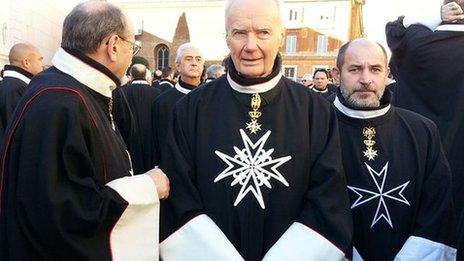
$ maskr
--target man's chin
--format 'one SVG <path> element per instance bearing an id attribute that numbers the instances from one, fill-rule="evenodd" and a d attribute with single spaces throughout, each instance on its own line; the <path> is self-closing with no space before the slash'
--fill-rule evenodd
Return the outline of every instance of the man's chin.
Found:
<path id="1" fill-rule="evenodd" d="M 254 67 L 240 66 L 242 67 L 238 69 L 238 73 L 242 76 L 246 78 L 261 78 L 265 77 L 271 73 L 263 73 L 263 71 L 262 67 Z"/>
<path id="2" fill-rule="evenodd" d="M 378 100 L 372 99 L 363 99 L 355 98 L 357 99 L 352 99 L 347 102 L 353 107 L 357 109 L 369 109 L 378 108 L 380 104 Z"/>

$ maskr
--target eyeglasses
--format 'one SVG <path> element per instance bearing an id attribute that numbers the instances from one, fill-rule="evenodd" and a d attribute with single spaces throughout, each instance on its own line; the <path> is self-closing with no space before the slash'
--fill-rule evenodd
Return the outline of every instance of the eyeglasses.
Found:
<path id="1" fill-rule="evenodd" d="M 137 54 L 140 50 L 142 46 L 141 42 L 136 40 L 135 42 L 132 42 L 119 35 L 118 35 L 122 40 L 127 42 L 131 44 L 132 46 L 132 54 L 133 56 Z"/>

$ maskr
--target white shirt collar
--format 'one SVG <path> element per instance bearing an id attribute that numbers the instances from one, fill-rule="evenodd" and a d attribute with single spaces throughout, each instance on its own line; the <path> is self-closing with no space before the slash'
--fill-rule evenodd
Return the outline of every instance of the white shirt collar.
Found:
<path id="1" fill-rule="evenodd" d="M 266 82 L 259 84 L 247 86 L 244 86 L 237 83 L 230 77 L 229 72 L 227 75 L 227 79 L 229 83 L 232 88 L 233 89 L 241 93 L 253 94 L 256 93 L 263 93 L 268 91 L 275 87 L 280 80 L 282 76 L 281 72 L 278 74 L 273 78 Z"/>
<path id="2" fill-rule="evenodd" d="M 144 80 L 135 80 L 130 83 L 132 84 L 142 84 L 149 85 L 148 81 Z"/>
<path id="3" fill-rule="evenodd" d="M 109 98 L 113 97 L 112 96 L 112 92 L 116 87 L 116 83 L 109 77 L 107 75 L 92 67 L 70 54 L 65 51 L 64 49 L 60 48 L 56 53 L 53 58 L 52 62 L 53 66 L 64 73 L 69 75 L 81 83 L 93 90 Z"/>
<path id="4" fill-rule="evenodd" d="M 324 93 L 328 92 L 328 88 L 326 88 L 326 89 L 321 91 L 317 89 L 313 86 L 311 89 L 316 92 L 319 93 Z"/>
<path id="5" fill-rule="evenodd" d="M 369 119 L 377 117 L 384 115 L 388 112 L 391 107 L 391 105 L 390 104 L 384 108 L 376 110 L 367 110 L 369 111 L 356 110 L 349 108 L 342 104 L 338 98 L 339 97 L 335 97 L 334 106 L 341 112 L 345 115 L 352 118 L 363 119 Z"/>
<path id="6" fill-rule="evenodd" d="M 444 25 L 440 25 L 435 28 L 435 31 L 464 31 L 464 24 L 442 24 Z"/>
<path id="7" fill-rule="evenodd" d="M 5 70 L 3 73 L 3 77 L 10 77 L 18 79 L 22 81 L 28 85 L 31 79 L 24 75 L 16 71 L 10 70 Z"/>
<path id="8" fill-rule="evenodd" d="M 187 94 L 192 90 L 185 88 L 181 87 L 181 86 L 178 82 L 177 84 L 176 82 L 175 87 L 179 92 L 186 94 Z"/>

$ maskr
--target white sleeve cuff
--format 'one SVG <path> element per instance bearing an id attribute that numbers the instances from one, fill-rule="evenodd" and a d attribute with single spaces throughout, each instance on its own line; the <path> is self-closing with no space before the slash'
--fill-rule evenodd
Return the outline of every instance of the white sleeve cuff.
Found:
<path id="1" fill-rule="evenodd" d="M 197 260 L 210 261 L 214 261 L 218 260 L 223 261 L 234 261 L 243 260 L 243 259 L 221 230 L 217 226 L 207 215 L 203 214 L 192 219 L 162 242 L 160 244 L 160 256 L 162 260 L 167 261 Z"/>
<path id="2" fill-rule="evenodd" d="M 408 260 L 408 261 L 413 260 L 432 261 L 436 260 L 449 261 L 456 260 L 456 256 L 457 250 L 444 244 L 436 242 L 420 237 L 410 236 L 394 259 L 395 261 Z"/>
<path id="3" fill-rule="evenodd" d="M 305 260 L 345 260 L 344 253 L 324 237 L 310 228 L 300 223 L 294 222 L 274 245 L 270 249 L 263 259 L 263 261 L 292 260 L 290 261 Z"/>
<path id="4" fill-rule="evenodd" d="M 129 204 L 113 228 L 110 234 L 110 244 L 113 260 L 117 261 L 130 260 L 158 260 L 159 214 L 159 201 L 154 183 L 148 175 L 142 174 L 143 175 L 130 176 L 117 179 L 105 184 L 117 192 L 120 196 L 126 200 Z"/>
<path id="5" fill-rule="evenodd" d="M 131 205 L 143 205 L 148 204 L 159 203 L 158 193 L 157 192 L 156 187 L 153 181 L 149 176 L 145 174 L 140 174 L 142 175 L 129 176 L 117 179 L 105 184 L 114 190 Z"/>
<path id="6" fill-rule="evenodd" d="M 441 19 L 441 3 L 438 7 L 437 4 L 431 4 L 428 8 L 419 12 L 418 13 L 415 9 L 416 13 L 414 14 L 406 15 L 403 20 L 403 26 L 406 28 L 413 24 L 419 24 L 423 25 L 427 27 L 431 30 L 433 31 L 437 26 L 441 24 L 442 20 Z"/>
<path id="7" fill-rule="evenodd" d="M 355 247 L 353 247 L 353 257 L 352 261 L 363 261 L 363 259 Z"/>

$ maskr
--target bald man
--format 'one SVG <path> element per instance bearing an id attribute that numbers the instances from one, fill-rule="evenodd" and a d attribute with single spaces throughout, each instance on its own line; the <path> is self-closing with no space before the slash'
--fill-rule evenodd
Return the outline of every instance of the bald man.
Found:
<path id="1" fill-rule="evenodd" d="M 43 70 L 43 58 L 38 48 L 32 44 L 28 43 L 18 43 L 11 48 L 9 54 L 9 65 L 5 65 L 3 75 L 4 79 L 0 83 L 0 138 L 3 137 L 3 134 L 9 120 L 19 100 L 23 94 L 32 77 Z"/>
<path id="2" fill-rule="evenodd" d="M 432 121 L 413 112 L 395 107 L 390 104 L 390 92 L 384 90 L 389 72 L 385 50 L 377 43 L 364 39 L 358 39 L 344 45 L 340 49 L 334 73 L 340 81 L 340 87 L 334 102 L 339 121 L 343 160 L 350 195 L 354 229 L 354 260 L 455 260 L 456 252 L 454 241 L 455 231 L 452 202 L 451 172 L 442 147 L 437 127 Z"/>
<path id="3" fill-rule="evenodd" d="M 176 103 L 170 127 L 174 130 L 167 135 L 166 149 L 162 154 L 160 167 L 166 172 L 172 182 L 172 197 L 166 201 L 166 210 L 170 212 L 161 212 L 161 232 L 160 255 L 163 260 L 245 260 L 249 261 L 290 260 L 341 260 L 350 255 L 352 225 L 345 179 L 342 168 L 340 144 L 336 115 L 328 102 L 311 90 L 281 75 L 282 60 L 278 52 L 284 41 L 284 29 L 280 14 L 279 0 L 228 0 L 226 4 L 226 40 L 230 53 L 227 63 L 228 73 L 191 92 Z"/>
<path id="4" fill-rule="evenodd" d="M 152 127 L 151 106 L 161 92 L 158 88 L 152 87 L 147 79 L 150 74 L 145 65 L 139 64 L 134 64 L 130 69 L 131 82 L 113 91 L 114 105 L 114 115 L 116 123 L 127 146 L 131 157 L 133 166 L 135 173 L 142 173 L 154 168 L 153 157 L 154 148 L 153 145 L 153 134 Z"/>

